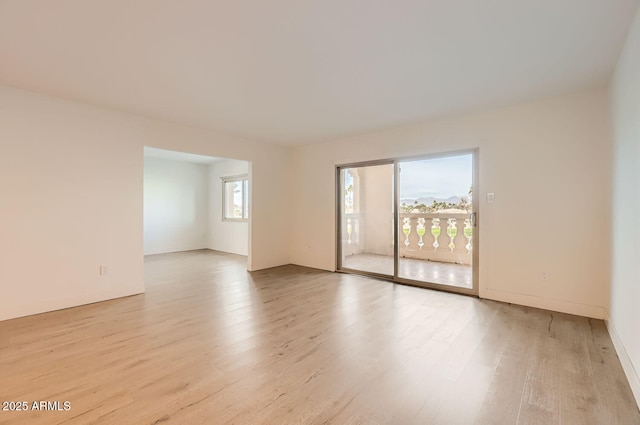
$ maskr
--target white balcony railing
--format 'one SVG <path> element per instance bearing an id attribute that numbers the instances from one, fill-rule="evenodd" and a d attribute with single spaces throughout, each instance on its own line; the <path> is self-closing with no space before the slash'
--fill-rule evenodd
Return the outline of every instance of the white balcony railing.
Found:
<path id="1" fill-rule="evenodd" d="M 401 213 L 399 217 L 399 254 L 401 258 L 406 258 L 468 265 L 472 263 L 473 228 L 468 214 L 460 213 Z M 349 256 L 363 253 L 385 255 L 393 255 L 393 217 L 390 213 L 381 223 L 389 223 L 389 232 L 379 227 L 380 217 L 376 217 L 377 225 L 368 227 L 367 218 L 365 214 L 352 213 L 344 216 L 342 232 L 343 236 L 343 255 Z"/>
<path id="2" fill-rule="evenodd" d="M 400 257 L 461 264 L 471 264 L 472 260 L 473 234 L 473 227 L 468 214 L 462 213 L 401 213 L 399 222 L 401 239 L 399 249 Z"/>

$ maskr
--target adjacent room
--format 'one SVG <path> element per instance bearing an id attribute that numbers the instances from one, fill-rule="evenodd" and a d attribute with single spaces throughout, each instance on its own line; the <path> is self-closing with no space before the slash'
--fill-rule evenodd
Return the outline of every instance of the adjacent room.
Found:
<path id="1" fill-rule="evenodd" d="M 75 1 L 0 0 L 0 424 L 474 424 L 478 425 L 571 424 L 640 425 L 640 265 L 640 191 L 640 4 L 638 0 L 396 1 L 219 2 L 143 0 Z"/>
<path id="2" fill-rule="evenodd" d="M 249 163 L 245 161 L 205 156 L 145 147 L 144 152 L 144 255 L 150 255 L 207 249 L 247 256 L 249 235 Z"/>

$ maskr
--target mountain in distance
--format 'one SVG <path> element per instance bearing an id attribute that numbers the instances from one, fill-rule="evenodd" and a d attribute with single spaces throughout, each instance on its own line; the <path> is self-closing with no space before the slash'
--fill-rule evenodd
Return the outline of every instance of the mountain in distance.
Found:
<path id="1" fill-rule="evenodd" d="M 419 204 L 423 204 L 427 206 L 432 205 L 434 201 L 439 202 L 445 202 L 449 203 L 458 204 L 461 202 L 461 197 L 456 196 L 452 196 L 447 198 L 425 197 L 421 197 L 417 199 L 409 198 L 399 200 L 401 204 L 404 203 L 408 205 L 412 205 L 416 200 Z"/>

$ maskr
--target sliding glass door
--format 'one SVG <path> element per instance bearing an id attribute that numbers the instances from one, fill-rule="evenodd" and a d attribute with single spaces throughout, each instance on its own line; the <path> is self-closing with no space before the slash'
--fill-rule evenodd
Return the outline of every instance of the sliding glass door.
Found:
<path id="1" fill-rule="evenodd" d="M 384 277 L 402 283 L 476 294 L 478 247 L 477 241 L 478 233 L 474 191 L 478 188 L 475 183 L 477 151 L 466 152 L 342 166 L 337 168 L 338 190 L 338 270 Z"/>
<path id="2" fill-rule="evenodd" d="M 473 153 L 460 155 L 399 161 L 399 227 L 401 239 L 398 260 L 398 278 L 469 289 L 473 289 L 473 234 L 474 230 L 473 191 Z"/>

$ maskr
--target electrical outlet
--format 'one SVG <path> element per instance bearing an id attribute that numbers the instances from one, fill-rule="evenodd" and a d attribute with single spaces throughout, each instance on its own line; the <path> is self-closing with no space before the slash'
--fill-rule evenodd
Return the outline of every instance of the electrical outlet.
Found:
<path id="1" fill-rule="evenodd" d="M 544 281 L 550 280 L 549 279 L 550 277 L 550 273 L 548 272 L 542 272 L 540 275 L 540 279 Z"/>
<path id="2" fill-rule="evenodd" d="M 109 266 L 107 265 L 101 265 L 100 268 L 100 276 L 107 276 L 109 273 Z"/>

